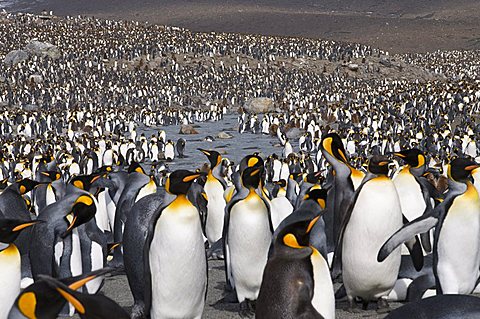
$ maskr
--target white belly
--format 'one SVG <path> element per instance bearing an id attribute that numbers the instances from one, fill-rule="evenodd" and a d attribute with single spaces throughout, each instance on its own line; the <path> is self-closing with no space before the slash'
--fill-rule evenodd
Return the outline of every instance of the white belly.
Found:
<path id="1" fill-rule="evenodd" d="M 366 300 L 377 299 L 388 294 L 393 287 L 397 278 L 401 260 L 400 249 L 396 249 L 388 258 L 381 263 L 377 262 L 377 255 L 384 242 L 403 225 L 400 206 L 396 190 L 392 182 L 386 178 L 378 178 L 368 182 L 363 188 L 357 200 L 343 238 L 343 249 L 342 256 L 343 278 L 347 294 L 354 297 L 361 297 Z"/>
<path id="2" fill-rule="evenodd" d="M 21 272 L 21 263 L 20 254 L 17 248 L 13 245 L 0 252 L 0 319 L 6 319 L 13 303 L 20 292 Z"/>
<path id="3" fill-rule="evenodd" d="M 149 254 L 152 283 L 152 300 L 151 319 L 166 318 L 200 318 L 203 312 L 206 287 L 206 260 L 199 214 L 196 208 L 192 205 L 180 212 L 172 210 L 168 207 L 164 210 L 155 227 L 155 234 L 152 241 Z"/>
<path id="4" fill-rule="evenodd" d="M 97 242 L 92 241 L 91 245 L 91 263 L 92 267 L 91 270 L 93 271 L 104 268 L 104 256 L 102 248 Z M 101 286 L 103 282 L 103 277 L 99 277 L 88 282 L 86 286 L 88 293 L 93 294 L 97 293 Z"/>
<path id="5" fill-rule="evenodd" d="M 97 224 L 100 229 L 104 232 L 106 231 L 110 231 L 110 226 L 108 221 L 108 217 L 106 204 L 105 195 L 106 191 L 102 191 L 98 196 L 98 200 L 97 211 L 95 215 L 96 224 Z"/>
<path id="6" fill-rule="evenodd" d="M 315 249 L 311 257 L 312 267 L 313 265 L 314 291 L 312 304 L 317 311 L 326 319 L 335 319 L 335 301 L 333 285 L 331 279 L 329 267 L 327 263 L 321 254 Z"/>
<path id="7" fill-rule="evenodd" d="M 400 172 L 397 176 L 393 181 L 397 190 L 399 197 L 403 215 L 410 221 L 411 221 L 422 215 L 426 207 L 426 204 L 423 197 L 420 185 L 416 181 L 413 175 L 409 173 Z"/>
<path id="8" fill-rule="evenodd" d="M 222 236 L 223 227 L 224 221 L 224 212 L 226 204 L 223 195 L 224 192 L 223 187 L 218 180 L 208 180 L 204 188 L 208 198 L 207 211 L 208 211 L 206 225 L 206 232 L 207 238 L 210 244 L 212 244 L 219 240 Z"/>
<path id="9" fill-rule="evenodd" d="M 282 221 L 293 212 L 293 207 L 290 202 L 286 197 L 278 197 L 273 199 L 272 199 L 270 203 L 271 205 L 271 215 L 273 227 L 274 231 Z"/>
<path id="10" fill-rule="evenodd" d="M 455 199 L 443 223 L 439 236 L 437 250 L 438 257 L 437 272 L 443 292 L 444 293 L 451 293 L 468 294 L 472 292 L 475 287 L 476 280 L 479 276 L 480 262 L 480 207 L 477 200 L 471 200 L 464 194 Z"/>
<path id="11" fill-rule="evenodd" d="M 261 199 L 256 194 L 250 196 L 246 199 L 234 205 L 230 212 L 230 218 L 228 230 L 228 239 L 229 253 L 231 264 L 231 269 L 239 303 L 246 299 L 253 300 L 257 299 L 266 263 L 272 235 L 270 229 L 267 208 Z"/>

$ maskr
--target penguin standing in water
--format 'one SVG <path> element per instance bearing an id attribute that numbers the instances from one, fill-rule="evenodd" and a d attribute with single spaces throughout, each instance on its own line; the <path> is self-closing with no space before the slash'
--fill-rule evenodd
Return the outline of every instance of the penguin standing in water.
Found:
<path id="1" fill-rule="evenodd" d="M 210 167 L 204 187 L 208 199 L 206 223 L 205 228 L 206 236 L 210 245 L 212 245 L 221 238 L 224 225 L 225 208 L 226 204 L 224 197 L 224 192 L 227 187 L 225 180 L 221 175 L 222 165 L 221 167 L 222 157 L 217 151 L 198 149 L 206 155 L 210 163 Z"/>
<path id="2" fill-rule="evenodd" d="M 254 313 L 253 304 L 258 296 L 269 249 L 271 243 L 273 228 L 271 223 L 270 208 L 268 201 L 264 196 L 261 188 L 263 171 L 263 161 L 262 165 L 247 167 L 241 175 L 241 187 L 231 200 L 225 210 L 225 221 L 223 237 L 224 245 L 225 267 L 227 282 L 235 291 L 241 310 L 241 316 L 249 316 Z"/>
<path id="3" fill-rule="evenodd" d="M 480 167 L 476 162 L 466 158 L 457 158 L 451 162 L 448 168 L 448 190 L 444 197 L 444 200 L 431 211 L 406 224 L 389 238 L 381 248 L 378 254 L 378 260 L 383 261 L 402 243 L 416 235 L 424 233 L 435 227 L 433 253 L 433 268 L 434 280 L 429 282 L 429 286 L 422 287 L 426 290 L 435 286 L 438 294 L 471 294 L 477 284 L 480 276 L 480 234 L 480 199 L 477 191 L 470 180 L 472 171 Z"/>
<path id="4" fill-rule="evenodd" d="M 0 219 L 0 288 L 0 318 L 7 318 L 8 313 L 15 300 L 16 297 L 20 291 L 21 275 L 21 258 L 20 253 L 16 246 L 13 243 L 21 231 L 39 222 L 36 221 L 26 222 L 22 220 L 4 219 Z"/>
<path id="5" fill-rule="evenodd" d="M 176 146 L 176 150 L 179 158 L 183 158 L 185 157 L 184 152 L 185 150 L 186 140 L 182 138 L 179 138 L 177 141 Z"/>
<path id="6" fill-rule="evenodd" d="M 377 301 L 378 311 L 386 310 L 389 306 L 386 299 L 397 279 L 401 260 L 401 254 L 399 249 L 392 253 L 387 260 L 381 263 L 377 261 L 376 257 L 381 246 L 390 235 L 402 227 L 402 216 L 399 198 L 393 183 L 388 177 L 390 161 L 381 156 L 373 156 L 370 160 L 368 166 L 368 173 L 356 192 L 350 209 L 344 219 L 338 245 L 335 251 L 334 263 L 338 263 L 341 257 L 343 280 L 351 310 L 355 308 L 355 298 L 361 298 L 365 310 L 371 300 Z"/>
<path id="7" fill-rule="evenodd" d="M 168 194 L 173 195 L 173 200 L 161 210 L 157 217 L 151 220 L 144 248 L 145 290 L 145 308 L 152 319 L 165 318 L 201 318 L 205 303 L 207 284 L 207 264 L 203 238 L 201 221 L 199 211 L 186 196 L 193 181 L 202 175 L 184 170 L 179 170 L 172 173 L 168 178 L 165 185 L 165 190 Z"/>
<path id="8" fill-rule="evenodd" d="M 168 140 L 165 146 L 165 150 L 164 152 L 165 156 L 165 160 L 169 161 L 173 161 L 175 157 L 174 143 L 170 140 Z"/>

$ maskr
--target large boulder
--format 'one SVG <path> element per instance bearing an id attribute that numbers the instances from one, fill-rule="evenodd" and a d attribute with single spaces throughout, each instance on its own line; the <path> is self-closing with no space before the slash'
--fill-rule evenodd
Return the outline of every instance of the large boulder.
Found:
<path id="1" fill-rule="evenodd" d="M 262 113 L 274 112 L 275 110 L 274 104 L 272 99 L 263 97 L 259 97 L 261 98 L 254 98 L 250 99 L 245 103 L 244 108 L 248 113 L 253 113 L 257 114 Z"/>
<path id="2" fill-rule="evenodd" d="M 8 65 L 14 65 L 20 62 L 27 60 L 29 56 L 27 52 L 23 50 L 13 50 L 8 53 L 4 59 L 4 61 L 3 62 Z"/>
<path id="3" fill-rule="evenodd" d="M 189 135 L 194 134 L 198 134 L 198 131 L 191 125 L 182 125 L 180 129 L 179 134 Z"/>
<path id="4" fill-rule="evenodd" d="M 29 53 L 33 55 L 43 56 L 47 56 L 53 59 L 58 59 L 61 55 L 60 51 L 58 47 L 52 44 L 35 40 L 32 40 L 26 45 L 24 49 Z"/>

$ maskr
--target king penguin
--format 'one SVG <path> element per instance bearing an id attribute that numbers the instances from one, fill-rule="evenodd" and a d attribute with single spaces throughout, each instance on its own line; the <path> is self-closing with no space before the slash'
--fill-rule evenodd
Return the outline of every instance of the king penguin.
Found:
<path id="1" fill-rule="evenodd" d="M 165 191 L 175 197 L 150 223 L 144 248 L 145 290 L 145 308 L 152 319 L 165 318 L 201 318 L 205 303 L 207 284 L 207 264 L 199 211 L 186 196 L 193 181 L 201 175 L 184 170 L 179 170 L 172 173 L 168 178 L 165 185 Z"/>
<path id="2" fill-rule="evenodd" d="M 222 231 L 223 231 L 226 202 L 224 198 L 224 192 L 227 187 L 225 180 L 220 173 L 222 169 L 221 165 L 222 161 L 221 155 L 217 151 L 198 149 L 206 155 L 210 163 L 210 167 L 204 187 L 208 200 L 206 225 L 205 228 L 206 232 L 206 236 L 210 245 L 212 245 L 222 237 Z"/>
<path id="3" fill-rule="evenodd" d="M 393 183 L 388 177 L 390 161 L 382 156 L 376 155 L 369 160 L 368 173 L 356 192 L 352 205 L 346 215 L 343 223 L 338 245 L 335 251 L 334 263 L 338 263 L 340 257 L 344 284 L 351 310 L 355 308 L 355 298 L 361 298 L 365 310 L 371 300 L 377 301 L 378 310 L 383 311 L 388 308 L 387 297 L 396 282 L 400 266 L 401 256 L 399 249 L 392 253 L 386 261 L 378 262 L 376 257 L 381 246 L 391 234 L 401 228 L 403 223 L 399 198 Z"/>
<path id="4" fill-rule="evenodd" d="M 13 243 L 21 231 L 37 223 L 37 221 L 26 222 L 22 220 L 4 219 L 0 219 L 0 288 L 0 318 L 7 318 L 8 312 L 20 291 L 21 275 L 21 258 L 20 253 L 16 246 Z"/>
<path id="5" fill-rule="evenodd" d="M 229 203 L 225 210 L 225 221 L 223 237 L 224 241 L 225 270 L 228 285 L 235 290 L 240 307 L 241 315 L 248 316 L 254 314 L 253 305 L 258 296 L 273 232 L 273 228 L 271 223 L 270 208 L 268 201 L 264 196 L 263 190 L 258 187 L 262 184 L 261 177 L 263 173 L 263 160 L 262 165 L 247 167 L 241 175 L 241 187 Z"/>
<path id="6" fill-rule="evenodd" d="M 416 235 L 424 233 L 435 227 L 433 253 L 433 271 L 435 278 L 435 286 L 438 294 L 470 294 L 474 290 L 480 276 L 480 232 L 480 200 L 479 195 L 470 180 L 472 171 L 480 167 L 476 162 L 466 158 L 457 158 L 450 163 L 447 170 L 449 187 L 443 201 L 431 211 L 406 224 L 389 238 L 381 248 L 378 254 L 378 260 L 383 261 L 402 243 Z M 424 287 L 428 289 L 433 287 Z"/>

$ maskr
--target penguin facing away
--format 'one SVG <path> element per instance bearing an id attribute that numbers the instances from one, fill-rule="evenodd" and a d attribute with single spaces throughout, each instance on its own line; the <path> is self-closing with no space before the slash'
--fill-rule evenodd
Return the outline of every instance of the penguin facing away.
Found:
<path id="1" fill-rule="evenodd" d="M 283 228 L 274 242 L 274 253 L 269 259 L 265 268 L 259 294 L 256 305 L 256 318 L 261 319 L 288 318 L 324 318 L 314 307 L 312 303 L 315 281 L 312 264 L 310 259 L 315 252 L 313 248 L 309 247 L 308 232 L 312 227 L 315 220 L 310 221 L 306 220 L 291 224 Z"/>

